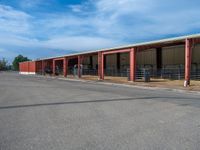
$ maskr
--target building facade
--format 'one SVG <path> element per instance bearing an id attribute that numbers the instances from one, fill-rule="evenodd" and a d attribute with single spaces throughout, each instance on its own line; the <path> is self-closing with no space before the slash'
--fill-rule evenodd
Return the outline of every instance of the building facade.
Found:
<path id="1" fill-rule="evenodd" d="M 62 75 L 65 77 L 76 72 L 77 76 L 81 78 L 81 74 L 86 75 L 93 75 L 98 76 L 99 80 L 103 80 L 105 76 L 113 76 L 128 77 L 129 80 L 134 82 L 135 81 L 142 78 L 147 71 L 152 78 L 160 78 L 179 79 L 184 79 L 184 86 L 189 86 L 191 78 L 192 79 L 196 80 L 200 79 L 200 34 L 195 34 L 197 35 L 192 35 L 149 42 L 141 43 L 119 47 L 86 52 L 67 55 L 49 58 L 45 58 L 32 61 L 24 62 L 20 63 L 20 74 L 43 74 L 48 73 L 54 75 Z"/>

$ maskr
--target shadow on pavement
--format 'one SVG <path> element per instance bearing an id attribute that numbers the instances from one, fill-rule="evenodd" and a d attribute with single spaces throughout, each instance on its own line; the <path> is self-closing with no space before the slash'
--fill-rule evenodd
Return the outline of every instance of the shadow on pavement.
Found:
<path id="1" fill-rule="evenodd" d="M 189 106 L 187 105 L 193 106 L 200 107 L 200 100 L 199 98 L 195 98 L 191 99 L 182 97 L 129 97 L 131 98 L 127 98 L 111 99 L 103 99 L 95 100 L 77 101 L 60 102 L 48 103 L 32 104 L 22 105 L 4 106 L 0 106 L 0 110 L 4 109 L 21 108 L 33 107 L 46 106 L 60 105 L 73 104 L 77 104 L 94 103 L 110 102 L 125 101 L 144 100 L 159 100 L 161 102 L 168 102 L 172 103 L 177 104 L 180 106 Z"/>

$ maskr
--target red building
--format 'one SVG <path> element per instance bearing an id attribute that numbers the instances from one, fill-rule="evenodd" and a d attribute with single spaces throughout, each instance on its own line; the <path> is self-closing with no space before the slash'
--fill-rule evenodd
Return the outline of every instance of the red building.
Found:
<path id="1" fill-rule="evenodd" d="M 103 80 L 105 76 L 123 76 L 128 77 L 130 81 L 135 81 L 139 78 L 145 74 L 143 70 L 147 70 L 152 78 L 160 78 L 181 79 L 185 79 L 184 86 L 190 85 L 190 79 L 200 79 L 200 34 L 195 34 L 197 35 L 192 35 L 174 38 L 167 39 L 124 46 L 112 48 L 93 51 L 84 52 L 61 56 L 49 58 L 40 59 L 33 61 L 24 62 L 20 63 L 20 74 L 42 74 L 49 73 L 53 75 L 57 74 L 62 75 L 66 77 L 70 74 L 74 74 L 75 68 L 77 72 L 78 77 L 81 77 L 81 74 L 86 75 L 96 75 L 99 79 Z"/>

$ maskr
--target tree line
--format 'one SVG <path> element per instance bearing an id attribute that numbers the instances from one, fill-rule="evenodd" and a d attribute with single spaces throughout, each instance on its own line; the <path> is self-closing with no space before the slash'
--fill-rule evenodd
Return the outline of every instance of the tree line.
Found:
<path id="1" fill-rule="evenodd" d="M 15 57 L 12 63 L 12 64 L 11 66 L 5 58 L 0 59 L 0 71 L 12 70 L 17 71 L 19 70 L 19 63 L 22 62 L 26 61 L 30 61 L 30 59 L 29 58 L 22 55 L 19 55 Z"/>

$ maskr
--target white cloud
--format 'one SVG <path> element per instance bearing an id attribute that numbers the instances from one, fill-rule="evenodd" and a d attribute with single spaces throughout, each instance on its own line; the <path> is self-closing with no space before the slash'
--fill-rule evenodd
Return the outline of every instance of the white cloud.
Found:
<path id="1" fill-rule="evenodd" d="M 70 34 L 75 35 L 82 33 L 83 29 L 89 33 L 92 33 L 97 36 L 109 38 L 113 40 L 122 41 L 125 39 L 136 41 L 143 39 L 148 39 L 145 37 L 163 36 L 173 34 L 181 34 L 190 32 L 194 28 L 199 28 L 200 21 L 199 17 L 200 11 L 197 7 L 191 6 L 191 3 L 183 2 L 179 0 L 172 1 L 148 0 L 118 0 L 112 1 L 104 0 L 92 1 L 90 0 L 90 5 L 88 3 L 84 3 L 81 5 L 74 5 L 71 7 L 72 11 L 80 12 L 86 14 L 84 17 L 82 15 L 81 17 L 73 14 L 61 14 L 63 15 L 57 14 L 57 17 L 50 19 L 49 28 L 54 27 L 58 27 L 63 28 L 63 30 L 71 30 Z M 95 9 L 84 11 L 83 7 L 86 8 L 89 6 L 93 6 Z M 74 10 L 78 8 L 78 11 Z M 88 28 L 84 27 L 87 26 Z M 65 31 L 62 32 L 66 33 Z"/>
<path id="2" fill-rule="evenodd" d="M 199 28 L 200 20 L 200 16 L 199 18 L 200 11 L 198 7 L 195 7 L 195 4 L 188 2 L 183 2 L 179 0 L 172 1 L 148 0 L 116 0 L 115 2 L 111 1 L 104 0 L 100 0 L 96 3 L 97 11 L 97 19 L 100 20 L 96 22 L 100 32 L 102 32 L 105 34 L 114 34 L 115 36 L 122 37 L 134 40 L 137 40 L 137 38 L 142 37 L 143 39 L 148 36 L 154 37 L 155 35 L 162 36 L 172 34 L 182 34 L 190 31 L 195 28 Z"/>
<path id="3" fill-rule="evenodd" d="M 86 25 L 88 24 L 87 19 L 82 18 L 75 16 L 66 14 L 66 15 L 61 14 L 63 15 L 58 14 L 56 15 L 52 14 L 54 15 L 50 15 L 46 18 L 40 21 L 41 24 L 44 25 L 44 28 L 51 29 L 51 28 L 55 28 L 59 29 L 60 28 L 77 26 L 82 27 L 80 26 Z M 67 30 L 66 28 L 65 30 Z"/>
<path id="4" fill-rule="evenodd" d="M 0 6 L 0 32 L 4 32 L 20 34 L 20 33 L 27 34 L 25 33 L 29 32 L 30 25 L 28 20 L 32 17 L 26 13 L 25 12 L 16 10 L 9 6 L 1 5 Z"/>
<path id="5" fill-rule="evenodd" d="M 96 47 L 101 48 L 110 47 L 114 45 L 117 46 L 118 42 L 117 42 L 114 40 L 104 38 L 84 36 L 78 36 L 72 37 L 74 36 L 69 36 L 53 37 L 47 40 L 45 40 L 41 41 L 36 39 L 26 38 L 18 36 L 13 36 L 1 37 L 0 35 L 0 45 L 5 47 L 9 47 L 11 42 L 12 44 L 10 45 L 14 46 L 29 49 L 35 48 L 36 49 L 53 49 L 64 50 L 77 51 L 90 50 L 94 50 L 98 48 Z"/>
<path id="6" fill-rule="evenodd" d="M 51 48 L 57 49 L 70 50 L 81 51 L 86 50 L 94 50 L 98 48 L 101 48 L 110 47 L 114 45 L 116 46 L 119 43 L 115 41 L 115 40 L 103 38 L 96 37 L 78 36 L 71 36 L 67 37 L 61 37 L 53 38 L 47 41 L 44 41 L 43 45 L 46 47 Z"/>
<path id="7" fill-rule="evenodd" d="M 69 8 L 74 12 L 82 12 L 83 7 L 81 6 L 83 5 L 69 5 Z"/>
<path id="8" fill-rule="evenodd" d="M 200 10 L 197 5 L 190 2 L 183 2 L 180 0 L 169 1 L 161 0 L 116 0 L 112 1 L 106 0 L 99 0 L 97 1 L 89 0 L 81 4 L 68 6 L 66 11 L 49 13 L 41 13 L 40 17 L 34 16 L 34 12 L 30 14 L 26 13 L 21 10 L 17 10 L 9 6 L 0 5 L 0 44 L 2 48 L 4 48 L 10 45 L 24 47 L 25 49 L 34 48 L 39 50 L 46 49 L 75 50 L 73 51 L 89 50 L 93 50 L 101 48 L 110 47 L 124 44 L 131 41 L 133 42 L 150 39 L 161 36 L 173 34 L 179 34 L 188 33 L 193 29 L 200 28 Z M 23 3 L 26 8 L 31 7 L 35 7 L 41 4 L 42 0 L 37 0 L 35 1 L 27 1 L 31 3 Z M 23 0 L 24 2 L 28 0 Z"/>
<path id="9" fill-rule="evenodd" d="M 116 0 L 113 2 L 114 1 L 102 0 L 98 0 L 95 5 L 97 9 L 97 11 L 105 15 L 108 13 L 112 13 L 110 14 L 114 16 L 116 15 L 120 15 L 123 14 L 136 12 L 145 13 L 145 12 L 150 10 L 154 8 L 155 4 L 155 1 L 149 0 Z"/>
<path id="10" fill-rule="evenodd" d="M 37 7 L 37 6 L 42 4 L 43 3 L 47 3 L 51 0 L 46 1 L 44 0 L 20 0 L 19 3 L 20 7 L 30 9 L 28 8 L 32 8 Z"/>
<path id="11" fill-rule="evenodd" d="M 0 47 L 0 51 L 1 53 L 7 51 L 5 49 L 1 48 Z"/>

